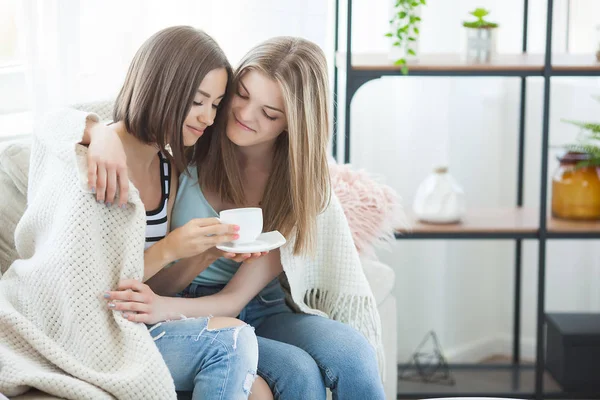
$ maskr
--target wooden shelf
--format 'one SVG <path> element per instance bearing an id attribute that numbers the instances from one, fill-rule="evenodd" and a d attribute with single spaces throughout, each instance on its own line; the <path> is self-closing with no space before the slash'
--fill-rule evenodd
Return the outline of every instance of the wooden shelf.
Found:
<path id="1" fill-rule="evenodd" d="M 596 74 L 600 73 L 600 62 L 598 62 L 594 54 L 558 54 L 553 56 L 552 63 L 552 73 L 556 75 L 569 75 L 573 72 L 578 73 L 583 73 L 588 72 Z"/>
<path id="2" fill-rule="evenodd" d="M 553 238 L 561 238 L 565 239 L 574 238 L 600 238 L 600 221 L 577 221 L 563 220 L 549 217 L 547 227 L 548 233 L 548 237 Z"/>
<path id="3" fill-rule="evenodd" d="M 511 69 L 520 70 L 525 69 L 541 73 L 543 66 L 543 57 L 539 55 L 536 56 L 520 54 L 516 55 L 500 55 L 496 57 L 489 63 L 473 63 L 466 61 L 466 57 L 458 54 L 423 54 L 413 61 L 409 61 L 408 65 L 411 71 L 423 71 L 430 70 L 434 71 L 451 70 L 474 71 L 488 70 Z M 353 53 L 352 58 L 352 65 L 354 70 L 400 70 L 389 57 L 387 53 Z M 345 53 L 338 53 L 337 58 L 338 67 L 345 68 Z"/>
<path id="4" fill-rule="evenodd" d="M 480 63 L 468 62 L 465 56 L 460 54 L 422 54 L 415 60 L 408 62 L 409 74 L 414 75 L 493 75 L 509 75 L 542 76 L 544 67 L 544 54 L 497 54 L 489 63 Z M 600 75 L 600 65 L 594 54 L 558 54 L 553 56 L 553 64 L 552 73 L 559 75 L 574 75 L 585 74 Z M 387 53 L 352 53 L 352 70 L 366 72 L 384 72 L 388 74 L 400 74 L 400 69 L 389 57 Z M 346 53 L 338 52 L 336 56 L 336 64 L 338 68 L 345 69 Z"/>
<path id="5" fill-rule="evenodd" d="M 537 238 L 539 234 L 539 210 L 532 208 L 516 208 L 492 208 L 470 209 L 463 220 L 459 223 L 445 224 L 433 224 L 420 222 L 413 214 L 409 214 L 409 230 L 399 229 L 396 235 L 398 239 L 414 239 L 419 238 L 428 239 L 500 239 Z M 571 221 L 548 218 L 547 227 L 549 238 L 558 239 L 581 238 L 600 239 L 600 221 Z"/>
<path id="6" fill-rule="evenodd" d="M 486 238 L 503 238 L 536 237 L 538 229 L 538 215 L 536 209 L 508 208 L 488 208 L 484 209 L 470 209 L 465 217 L 460 223 L 446 224 L 432 224 L 421 222 L 413 215 L 409 215 L 409 222 L 411 229 L 407 231 L 399 231 L 398 238 L 416 238 L 420 237 L 441 238 L 457 238 L 461 237 Z"/>

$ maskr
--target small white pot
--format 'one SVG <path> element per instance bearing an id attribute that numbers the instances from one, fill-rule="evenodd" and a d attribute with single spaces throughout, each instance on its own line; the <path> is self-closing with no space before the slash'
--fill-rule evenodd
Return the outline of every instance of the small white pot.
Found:
<path id="1" fill-rule="evenodd" d="M 496 34 L 497 28 L 466 28 L 467 32 L 467 61 L 480 63 L 489 62 L 496 51 L 496 46 L 497 36 Z"/>
<path id="2" fill-rule="evenodd" d="M 439 167 L 421 183 L 416 194 L 413 206 L 413 210 L 418 219 L 424 222 L 445 224 L 459 222 L 464 216 L 466 209 L 465 198 L 463 190 L 449 173 L 447 167 Z"/>

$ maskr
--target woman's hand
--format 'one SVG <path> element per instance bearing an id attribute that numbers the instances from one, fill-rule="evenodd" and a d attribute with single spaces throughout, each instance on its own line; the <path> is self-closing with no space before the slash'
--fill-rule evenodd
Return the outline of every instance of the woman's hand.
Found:
<path id="1" fill-rule="evenodd" d="M 238 238 L 239 227 L 235 225 L 221 224 L 218 218 L 197 218 L 174 230 L 165 237 L 165 244 L 168 254 L 166 258 L 170 261 L 196 256 L 222 243 L 230 242 Z"/>
<path id="2" fill-rule="evenodd" d="M 99 123 L 95 123 L 88 128 L 89 133 L 88 162 L 88 185 L 96 194 L 97 201 L 105 203 L 109 207 L 115 203 L 115 198 L 117 187 L 119 188 L 119 206 L 124 207 L 127 203 L 128 199 L 129 183 L 127 161 L 122 142 L 114 128 Z"/>
<path id="3" fill-rule="evenodd" d="M 108 301 L 108 307 L 113 310 L 121 311 L 124 318 L 133 322 L 141 322 L 149 325 L 170 319 L 179 319 L 179 316 L 175 315 L 169 306 L 169 298 L 160 296 L 154 293 L 149 286 L 133 279 L 128 279 L 120 282 L 117 291 L 109 291 L 104 294 L 104 298 Z"/>
<path id="4" fill-rule="evenodd" d="M 214 254 L 215 258 L 219 258 L 223 257 L 232 260 L 236 262 L 241 262 L 250 263 L 255 260 L 269 253 L 268 251 L 264 252 L 252 253 L 235 253 L 225 252 L 220 250 L 216 248 L 209 250 Z"/>
<path id="5" fill-rule="evenodd" d="M 222 257 L 237 262 L 244 262 L 247 264 L 270 253 L 268 251 L 264 251 L 260 253 L 228 253 L 230 252 L 220 250 L 214 247 L 208 251 L 209 255 L 213 261 L 213 262 Z"/>

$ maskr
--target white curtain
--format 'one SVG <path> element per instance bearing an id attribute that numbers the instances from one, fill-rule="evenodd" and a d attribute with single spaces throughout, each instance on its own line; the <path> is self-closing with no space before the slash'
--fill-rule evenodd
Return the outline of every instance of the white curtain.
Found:
<path id="1" fill-rule="evenodd" d="M 245 52 L 260 41 L 273 36 L 284 35 L 302 36 L 317 42 L 328 54 L 332 51 L 331 40 L 332 34 L 328 25 L 330 2 L 315 0 L 300 2 L 292 0 L 262 0 L 249 2 L 240 0 L 217 1 L 207 0 L 85 0 L 24 0 L 17 3 L 19 7 L 18 29 L 23 47 L 24 67 L 5 80 L 10 83 L 0 94 L 0 115 L 4 110 L 34 110 L 33 116 L 38 116 L 47 108 L 66 104 L 99 100 L 114 97 L 121 85 L 132 57 L 143 41 L 162 28 L 174 25 L 191 25 L 204 30 L 215 38 L 235 66 Z M 28 96 L 18 97 L 20 91 L 25 91 Z M 16 84 L 20 79 L 27 84 Z M 11 100 L 18 99 L 18 104 Z M 0 83 L 4 84 L 0 75 Z"/>

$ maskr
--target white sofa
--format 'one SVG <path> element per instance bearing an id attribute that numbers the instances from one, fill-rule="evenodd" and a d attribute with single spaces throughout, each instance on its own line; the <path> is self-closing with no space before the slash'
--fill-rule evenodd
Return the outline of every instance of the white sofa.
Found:
<path id="1" fill-rule="evenodd" d="M 13 260 L 18 256 L 14 247 L 14 231 L 26 205 L 26 193 L 29 153 L 29 140 L 25 138 L 17 141 L 0 142 L 0 273 L 8 268 L 11 260 Z M 371 260 L 363 260 L 364 270 L 374 292 L 377 302 L 382 322 L 384 347 L 387 359 L 387 365 L 385 377 L 385 386 L 386 396 L 388 400 L 396 399 L 397 372 L 396 367 L 396 300 L 393 294 L 395 275 L 390 267 L 379 262 Z M 35 391 L 31 391 L 15 398 L 20 400 L 49 399 L 57 398 Z"/>

